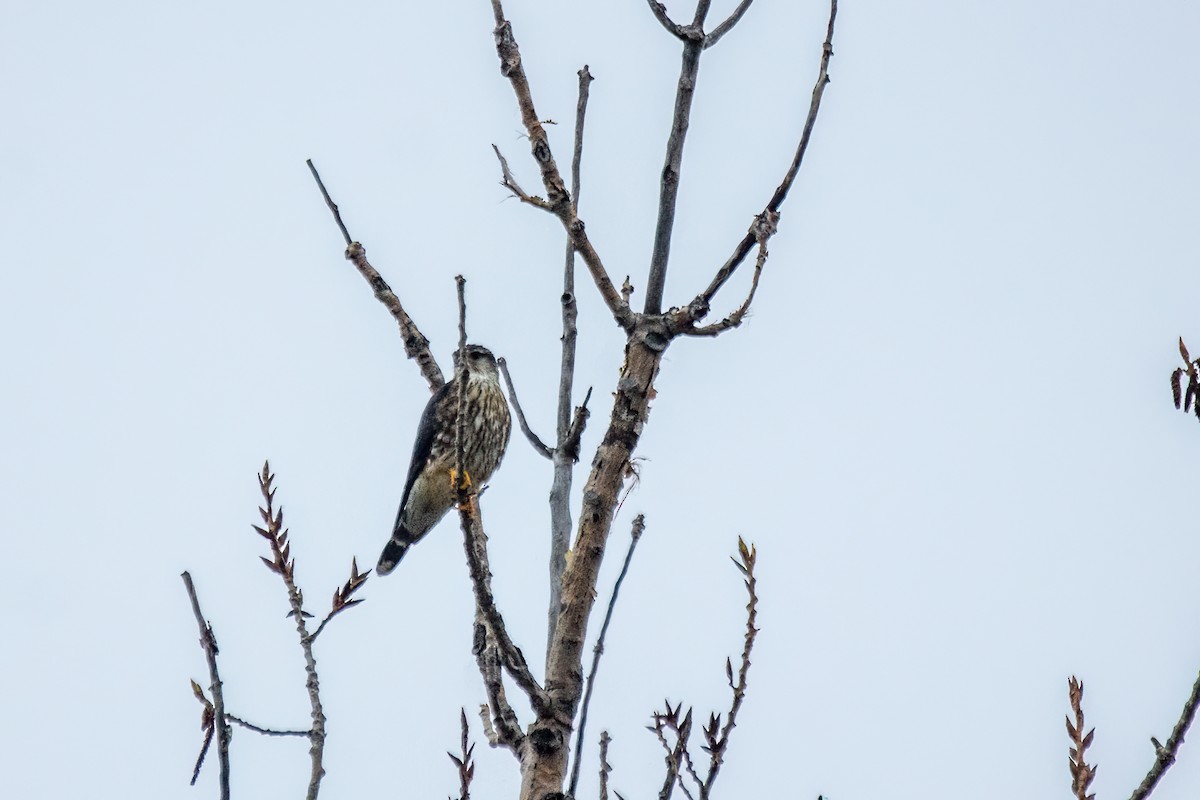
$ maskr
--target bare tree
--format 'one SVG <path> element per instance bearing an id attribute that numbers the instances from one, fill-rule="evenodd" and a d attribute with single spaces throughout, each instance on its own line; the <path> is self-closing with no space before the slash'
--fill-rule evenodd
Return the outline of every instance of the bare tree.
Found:
<path id="1" fill-rule="evenodd" d="M 699 0 L 690 22 L 673 21 L 662 4 L 648 0 L 648 11 L 681 46 L 682 60 L 661 178 L 656 226 L 641 311 L 631 307 L 632 285 L 627 276 L 619 289 L 578 213 L 584 125 L 591 74 L 585 65 L 580 71 L 570 188 L 560 171 L 534 100 L 513 27 L 499 0 L 492 0 L 495 44 L 501 71 L 512 87 L 544 194 L 525 192 L 504 154 L 495 149 L 503 186 L 520 201 L 559 219 L 567 238 L 562 297 L 562 345 L 554 443 L 549 445 L 532 433 L 504 360 L 500 364 L 518 422 L 532 448 L 555 465 L 551 493 L 550 597 L 544 677 L 540 682 L 509 633 L 492 592 L 486 535 L 476 487 L 462 479 L 463 418 L 458 419 L 456 480 L 460 521 L 476 604 L 474 650 L 488 702 L 480 712 L 489 744 L 510 750 L 518 761 L 522 800 L 542 800 L 575 795 L 588 701 L 619 589 L 646 521 L 636 518 L 623 570 L 613 591 L 585 683 L 583 665 L 588 629 L 598 589 L 598 578 L 624 485 L 634 476 L 634 455 L 645 424 L 663 356 L 672 342 L 681 337 L 715 337 L 739 327 L 751 306 L 768 258 L 768 244 L 779 225 L 782 205 L 796 179 L 811 138 L 829 75 L 837 1 L 832 0 L 816 80 L 795 153 L 781 180 L 723 263 L 715 264 L 709 284 L 664 310 L 666 283 L 686 138 L 702 54 L 731 32 L 754 2 L 742 0 L 728 18 L 708 26 L 711 0 Z M 699 731 L 708 766 L 697 766 L 690 747 L 693 713 L 679 705 L 654 713 L 652 727 L 666 754 L 666 773 L 659 797 L 669 798 L 677 786 L 688 797 L 710 798 L 745 696 L 756 627 L 756 550 L 739 539 L 736 562 L 749 596 L 743 651 L 737 664 L 725 662 L 731 698 L 727 711 L 711 715 Z M 576 255 L 626 339 L 624 360 L 613 394 L 613 406 L 582 491 L 582 510 L 576 526 L 570 518 L 571 489 L 591 392 L 575 407 Z M 312 644 L 332 617 L 360 600 L 348 598 L 367 580 L 354 563 L 349 581 L 335 593 L 330 613 L 310 635 L 302 595 L 297 586 L 281 510 L 274 509 L 273 477 L 265 465 L 260 480 L 264 499 L 262 535 L 270 541 L 272 558 L 263 561 L 285 581 L 306 664 L 313 723 L 308 731 L 276 731 L 248 725 L 259 732 L 309 737 L 313 764 L 308 797 L 316 798 L 323 770 L 324 721 Z M 422 334 L 390 286 L 368 260 L 365 248 L 352 237 L 311 160 L 308 165 L 347 245 L 346 253 L 398 324 L 407 355 L 414 360 L 433 391 L 446 381 Z M 201 614 L 190 579 L 186 578 L 209 661 L 212 701 L 197 687 L 207 739 L 217 734 L 223 779 L 222 796 L 228 796 L 228 721 L 239 722 L 223 710 L 213 633 Z M 747 294 L 721 319 L 708 319 L 721 290 L 753 252 L 753 272 Z M 464 713 L 460 755 L 450 755 L 459 771 L 461 797 L 466 798 L 474 772 Z M 521 721 L 505 693 L 505 673 L 529 702 L 534 718 Z M 467 345 L 465 279 L 457 278 L 461 353 Z M 608 794 L 607 732 L 601 735 L 601 792 Z M 572 733 L 578 737 L 574 772 L 568 770 Z M 567 556 L 572 526 L 576 535 Z"/>

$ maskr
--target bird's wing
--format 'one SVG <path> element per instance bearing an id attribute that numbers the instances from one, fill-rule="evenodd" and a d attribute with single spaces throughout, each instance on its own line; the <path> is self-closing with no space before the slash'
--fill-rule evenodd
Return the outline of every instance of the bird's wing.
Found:
<path id="1" fill-rule="evenodd" d="M 437 389 L 428 402 L 421 416 L 413 449 L 409 468 L 398 512 L 397 525 L 415 481 L 424 468 L 431 453 L 438 428 L 438 420 L 437 409 L 450 392 L 452 382 L 447 382 Z"/>

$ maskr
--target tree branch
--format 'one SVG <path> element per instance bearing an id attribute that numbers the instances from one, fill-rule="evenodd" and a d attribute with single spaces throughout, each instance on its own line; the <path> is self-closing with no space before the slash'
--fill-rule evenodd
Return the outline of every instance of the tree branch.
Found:
<path id="1" fill-rule="evenodd" d="M 502 678 L 502 660 L 496 640 L 490 633 L 484 614 L 477 604 L 474 625 L 473 652 L 483 681 L 488 702 L 482 705 L 480 713 L 485 727 L 485 733 L 492 747 L 504 746 L 518 756 L 525 739 L 519 720 L 507 700 Z"/>
<path id="2" fill-rule="evenodd" d="M 554 213 L 553 207 L 545 200 L 539 196 L 531 195 L 524 191 L 517 181 L 508 164 L 507 160 L 495 144 L 492 144 L 493 149 L 500 163 L 502 171 L 502 178 L 501 185 L 508 189 L 513 195 L 523 202 L 550 213 Z"/>
<path id="3" fill-rule="evenodd" d="M 295 562 L 291 557 L 287 530 L 282 526 L 283 510 L 274 511 L 273 502 L 275 491 L 273 487 L 274 475 L 270 472 L 269 463 L 265 462 L 262 471 L 258 478 L 265 506 L 258 508 L 266 528 L 253 525 L 254 529 L 269 542 L 273 560 L 261 559 L 267 567 L 280 576 L 287 590 L 291 612 L 287 615 L 294 618 L 305 662 L 306 684 L 310 701 L 312 726 L 307 734 L 310 742 L 311 775 L 306 796 L 307 800 L 316 800 L 324 774 L 323 763 L 323 749 L 326 736 L 324 714 L 319 692 L 319 680 L 312 648 L 313 637 L 308 634 L 306 619 L 308 614 L 303 607 L 303 597 L 294 580 Z"/>
<path id="4" fill-rule="evenodd" d="M 740 306 L 719 322 L 704 326 L 695 327 L 684 331 L 686 335 L 695 336 L 716 336 L 741 325 L 754 299 L 759 283 L 760 278 L 768 256 L 766 245 L 767 240 L 774 231 L 774 224 L 769 217 L 766 223 L 770 225 L 769 233 L 760 233 L 759 242 L 759 250 L 748 295 Z M 767 225 L 759 225 L 761 232 Z M 773 215 L 776 221 L 779 215 Z"/>
<path id="5" fill-rule="evenodd" d="M 693 323 L 707 314 L 713 299 L 718 291 L 732 275 L 758 241 L 756 230 L 758 220 L 769 213 L 777 215 L 799 171 L 815 125 L 825 87 L 829 83 L 828 66 L 833 53 L 832 40 L 837 11 L 837 0 L 831 0 L 831 5 L 826 37 L 824 42 L 818 77 L 813 90 L 810 106 L 795 155 L 789 169 L 766 206 L 763 213 L 759 215 L 727 261 L 720 268 L 706 289 L 695 298 L 689 306 L 687 315 Z"/>
<path id="6" fill-rule="evenodd" d="M 1178 751 L 1184 740 L 1186 734 L 1193 722 L 1200 702 L 1200 676 L 1198 676 L 1184 705 L 1181 715 L 1165 745 L 1161 745 L 1156 739 L 1150 739 L 1155 748 L 1155 762 L 1139 786 L 1132 794 L 1130 800 L 1144 800 L 1150 795 L 1169 767 L 1175 763 Z"/>
<path id="7" fill-rule="evenodd" d="M 531 673 L 522 653 L 509 636 L 503 619 L 496 605 L 490 582 L 491 576 L 486 544 L 487 538 L 483 528 L 478 502 L 478 492 L 469 482 L 464 469 L 465 418 L 467 378 L 466 333 L 465 279 L 459 274 L 456 278 L 459 313 L 459 357 L 457 367 L 458 412 L 456 422 L 454 479 L 469 571 L 478 610 L 483 618 L 486 633 L 493 638 L 506 669 L 520 688 L 525 692 L 536 712 L 541 713 L 550 705 L 546 694 Z"/>
<path id="8" fill-rule="evenodd" d="M 416 361 L 419 369 L 433 392 L 445 383 L 443 375 L 430 349 L 428 340 L 420 331 L 404 309 L 398 297 L 376 269 L 367 260 L 365 248 L 359 242 L 353 242 L 343 222 L 338 208 L 329 195 L 311 159 L 306 162 L 347 243 L 345 257 L 352 262 L 371 287 L 376 298 L 386 307 L 398 324 L 407 357 Z"/>
<path id="9" fill-rule="evenodd" d="M 220 800 L 228 800 L 230 796 L 230 771 L 229 748 L 231 733 L 224 710 L 223 685 L 219 675 L 216 657 L 219 651 L 211 625 L 206 620 L 201 610 L 195 588 L 189 572 L 185 571 L 181 574 L 200 633 L 200 643 L 205 655 L 210 676 L 210 691 L 212 695 L 212 718 L 216 733 L 219 770 Z M 210 740 L 207 736 L 201 754 L 197 761 L 192 780 L 194 784 Z"/>
<path id="10" fill-rule="evenodd" d="M 659 207 L 643 312 L 648 315 L 661 313 L 680 180 L 682 156 L 698 74 L 699 61 L 704 45 L 703 24 L 707 15 L 710 0 L 699 0 L 692 25 L 679 30 L 684 43 L 671 129 L 660 184 Z"/>
<path id="11" fill-rule="evenodd" d="M 636 316 L 622 300 L 607 273 L 600 258 L 587 237 L 584 224 L 573 207 L 570 196 L 553 157 L 546 133 L 534 106 L 527 78 L 524 71 L 518 46 L 513 35 L 511 23 L 506 20 L 500 0 L 491 0 L 497 27 L 494 33 L 501 74 L 509 80 L 516 96 L 523 123 L 530 141 L 531 152 L 541 171 L 542 181 L 547 193 L 545 201 L 559 218 L 593 278 L 602 297 L 619 325 L 627 331 L 632 329 Z"/>
<path id="12" fill-rule="evenodd" d="M 752 4 L 753 0 L 743 0 L 732 14 L 716 28 L 705 36 L 702 48 L 707 49 L 713 46 L 738 23 Z"/>
<path id="13" fill-rule="evenodd" d="M 682 26 L 671 20 L 664 5 L 654 0 L 647 0 L 650 9 L 656 18 L 666 31 L 679 39 L 684 40 L 685 38 Z"/>
<path id="14" fill-rule="evenodd" d="M 517 417 L 519 425 L 526 437 L 537 453 L 548 459 L 553 459 L 553 452 L 531 429 L 528 423 L 523 410 L 520 406 L 513 382 L 505 359 L 502 357 L 497 360 L 498 365 L 507 387 L 509 398 Z"/>
<path id="15" fill-rule="evenodd" d="M 550 595 L 547 616 L 547 663 L 561 604 L 561 580 L 572 527 L 570 500 L 574 466 L 578 459 L 578 437 L 571 441 L 571 411 L 577 340 L 577 304 L 575 294 L 575 247 L 569 236 L 566 245 L 561 303 L 562 317 L 561 358 L 556 424 L 556 445 L 553 458 L 554 468 L 549 498 L 551 521 L 551 540 L 549 566 Z M 586 64 L 577 74 L 579 78 L 571 175 L 572 210 L 577 216 L 581 185 L 581 170 L 586 112 L 592 76 Z"/>
<path id="16" fill-rule="evenodd" d="M 757 609 L 756 579 L 754 573 L 756 561 L 756 549 L 752 544 L 749 548 L 739 536 L 738 543 L 740 561 L 734 559 L 734 563 L 745 578 L 745 585 L 748 595 L 746 629 L 736 685 L 734 681 L 731 661 L 727 658 L 726 671 L 729 685 L 733 692 L 732 701 L 724 725 L 717 734 L 720 719 L 719 715 L 712 715 L 708 726 L 704 731 L 706 739 L 706 749 L 710 756 L 709 770 L 700 792 L 702 800 L 707 800 L 722 765 L 732 731 L 736 724 L 736 718 L 745 698 L 748 674 L 751 665 L 750 658 L 758 630 L 755 626 Z"/>
<path id="17" fill-rule="evenodd" d="M 600 659 L 604 651 L 604 640 L 613 615 L 620 588 L 628 571 L 635 549 L 645 529 L 644 515 L 640 514 L 632 522 L 631 538 L 624 562 L 615 583 L 602 626 L 593 650 L 593 659 L 587 680 L 577 728 L 575 758 L 571 774 L 571 778 L 567 794 L 570 798 L 575 796 L 579 775 L 589 706 Z M 603 753 L 601 760 L 603 769 Z"/>

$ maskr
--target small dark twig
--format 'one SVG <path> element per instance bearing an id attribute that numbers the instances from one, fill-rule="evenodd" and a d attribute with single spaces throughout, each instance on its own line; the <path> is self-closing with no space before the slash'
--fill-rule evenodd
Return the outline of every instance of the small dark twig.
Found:
<path id="1" fill-rule="evenodd" d="M 765 207 L 764 212 L 778 213 L 799 171 L 813 131 L 826 85 L 830 82 L 828 71 L 829 62 L 833 54 L 832 40 L 837 12 L 837 0 L 831 0 L 830 13 L 818 75 L 812 94 L 810 106 L 793 160 L 786 174 Z M 746 257 L 758 241 L 756 230 L 761 214 L 751 226 L 730 257 L 718 271 L 707 288 L 696 297 L 688 307 L 689 325 L 707 314 L 713 298 Z"/>
<path id="2" fill-rule="evenodd" d="M 1194 412 L 1196 417 L 1200 421 L 1200 358 L 1191 359 L 1188 349 L 1180 336 L 1179 341 L 1179 350 L 1184 366 L 1173 371 L 1171 377 L 1171 382 L 1174 404 L 1177 409 L 1182 409 L 1185 413 Z M 1182 377 L 1186 374 L 1189 379 L 1185 390 L 1182 385 Z"/>
<path id="3" fill-rule="evenodd" d="M 554 455 L 553 450 L 549 447 L 531 430 L 524 412 L 521 406 L 505 359 L 501 357 L 497 361 L 500 370 L 505 382 L 510 401 L 516 414 L 519 426 L 536 452 L 545 458 L 552 460 Z"/>
<path id="4" fill-rule="evenodd" d="M 575 797 L 579 776 L 589 707 L 599 663 L 604 650 L 604 642 L 613 614 L 621 586 L 627 574 L 636 547 L 645 529 L 644 515 L 640 514 L 633 520 L 630 543 L 622 567 L 615 582 L 612 594 L 593 652 L 593 657 L 579 714 L 579 720 L 576 738 L 575 758 L 571 773 L 568 796 Z"/>
<path id="5" fill-rule="evenodd" d="M 317 184 L 326 203 L 333 215 L 336 223 L 342 234 L 346 245 L 350 246 L 353 241 L 341 217 L 339 208 L 329 194 L 320 176 L 311 159 L 307 159 L 306 163 Z"/>
<path id="6" fill-rule="evenodd" d="M 230 797 L 230 773 L 229 746 L 232 734 L 225 717 L 223 693 L 217 663 L 218 646 L 211 626 L 206 620 L 201 610 L 194 584 L 189 572 L 183 571 L 182 577 L 200 633 L 200 643 L 205 655 L 210 676 L 211 707 L 194 681 L 193 690 L 206 705 L 206 712 L 211 720 L 211 725 L 206 727 L 205 739 L 193 773 L 192 782 L 194 786 L 215 730 L 220 774 L 220 797 L 225 800 Z"/>
<path id="7" fill-rule="evenodd" d="M 1082 707 L 1083 684 L 1073 676 L 1068 681 L 1070 707 L 1075 715 L 1075 721 L 1073 725 L 1070 715 L 1066 717 L 1066 726 L 1071 741 L 1069 767 L 1072 778 L 1072 791 L 1077 800 L 1094 800 L 1095 796 L 1087 791 L 1096 774 L 1096 765 L 1090 765 L 1085 762 L 1086 752 L 1094 737 L 1095 728 L 1084 734 L 1084 713 Z"/>
<path id="8" fill-rule="evenodd" d="M 471 759 L 474 746 L 469 740 L 469 729 L 465 709 L 460 709 L 461 735 L 460 745 L 461 749 L 461 757 L 448 752 L 448 756 L 456 766 L 459 777 L 460 789 L 459 800 L 470 800 L 470 786 L 474 773 L 474 764 Z"/>
<path id="9" fill-rule="evenodd" d="M 752 4 L 753 0 L 743 0 L 732 14 L 712 31 L 705 36 L 702 48 L 707 49 L 715 44 L 738 23 Z"/>
<path id="10" fill-rule="evenodd" d="M 1174 764 L 1179 750 L 1200 706 L 1200 676 L 1199 674 L 1185 703 L 1180 717 L 1165 745 L 1160 744 L 1155 738 L 1151 739 L 1155 752 L 1155 762 L 1139 786 L 1132 794 L 1130 800 L 1145 800 L 1150 795 L 1169 767 Z"/>
<path id="11" fill-rule="evenodd" d="M 309 730 L 280 730 L 262 727 L 249 722 L 238 717 L 232 714 L 226 713 L 224 718 L 228 721 L 262 735 L 274 737 L 307 737 L 311 734 Z"/>

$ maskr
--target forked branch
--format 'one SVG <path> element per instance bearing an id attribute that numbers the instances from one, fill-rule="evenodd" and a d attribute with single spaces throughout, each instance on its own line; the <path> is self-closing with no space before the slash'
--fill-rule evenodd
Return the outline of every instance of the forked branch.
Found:
<path id="1" fill-rule="evenodd" d="M 829 62 L 833 54 L 832 41 L 837 12 L 837 0 L 831 0 L 830 12 L 818 75 L 813 91 L 809 109 L 792 163 L 764 209 L 738 244 L 729 258 L 719 269 L 707 288 L 688 305 L 686 319 L 677 329 L 681 332 L 706 315 L 716 294 L 732 275 L 759 241 L 756 229 L 758 220 L 769 214 L 777 215 L 793 184 L 801 166 L 814 129 L 825 87 L 830 81 L 828 72 Z"/>
<path id="2" fill-rule="evenodd" d="M 778 216 L 773 217 L 769 216 L 764 219 L 760 218 L 759 233 L 759 248 L 750 288 L 746 298 L 740 306 L 719 322 L 704 326 L 699 326 L 685 332 L 689 336 L 716 336 L 741 325 L 753 302 L 768 255 L 767 240 L 774 231 L 774 226 Z"/>
<path id="3" fill-rule="evenodd" d="M 531 153 L 540 170 L 546 193 L 545 203 L 561 221 L 574 247 L 585 263 L 603 299 L 620 326 L 626 330 L 632 330 L 636 316 L 620 296 L 608 275 L 599 256 L 586 235 L 584 223 L 577 215 L 568 190 L 555 162 L 545 129 L 535 109 L 530 89 L 510 22 L 506 20 L 500 0 L 492 0 L 496 28 L 494 33 L 501 74 L 508 79 L 515 93 L 524 126 L 530 142 Z"/>

